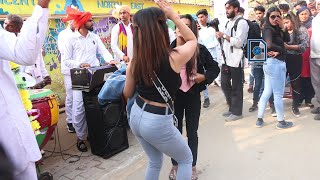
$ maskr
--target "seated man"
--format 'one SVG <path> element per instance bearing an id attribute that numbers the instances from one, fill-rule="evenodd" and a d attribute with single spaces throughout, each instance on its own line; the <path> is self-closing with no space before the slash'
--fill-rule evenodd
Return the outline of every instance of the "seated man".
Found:
<path id="1" fill-rule="evenodd" d="M 45 53 L 43 49 L 41 49 L 42 52 L 38 54 L 35 65 L 30 66 L 26 66 L 24 70 L 25 73 L 29 74 L 33 77 L 35 78 L 37 84 L 34 86 L 30 88 L 32 89 L 41 89 L 45 87 L 46 86 L 51 84 L 51 79 L 49 75 L 47 70 L 46 70 L 43 57 L 45 56 Z"/>
<path id="2" fill-rule="evenodd" d="M 36 89 L 40 89 L 45 87 L 46 85 L 51 84 L 51 79 L 46 69 L 45 68 L 44 59 L 43 61 L 44 52 L 42 48 L 42 54 L 39 50 L 39 54 L 37 56 L 36 62 L 34 65 L 30 66 L 25 66 L 20 68 L 22 73 L 23 72 L 29 74 L 35 78 L 37 84 L 31 88 Z M 20 16 L 12 14 L 9 14 L 5 20 L 4 23 L 4 27 L 8 32 L 15 33 L 17 36 L 20 32 L 23 24 L 23 20 Z"/>

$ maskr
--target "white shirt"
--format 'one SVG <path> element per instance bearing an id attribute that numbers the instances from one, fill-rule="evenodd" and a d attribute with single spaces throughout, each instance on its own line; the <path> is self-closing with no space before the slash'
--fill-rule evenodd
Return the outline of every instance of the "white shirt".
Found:
<path id="1" fill-rule="evenodd" d="M 233 30 L 233 37 L 230 37 L 230 43 L 226 40 L 224 40 L 223 47 L 224 53 L 225 51 L 226 61 L 227 65 L 231 67 L 239 67 L 240 64 L 243 57 L 243 52 L 242 48 L 244 44 L 246 44 L 249 28 L 247 21 L 243 19 L 238 22 L 237 28 L 237 32 Z M 230 20 L 224 32 L 226 35 L 231 36 L 231 30 L 234 25 L 235 21 L 241 16 L 236 16 L 234 19 Z M 233 53 L 231 50 L 231 45 L 233 48 Z M 226 62 L 222 61 L 223 65 L 224 64 Z"/>
<path id="2" fill-rule="evenodd" d="M 120 28 L 119 23 L 112 28 L 111 39 L 111 48 L 114 54 L 114 59 L 117 61 L 123 60 L 123 56 L 125 55 L 121 50 L 119 47 L 120 47 L 119 38 Z M 124 23 L 124 25 L 127 35 L 127 55 L 130 59 L 130 61 L 133 57 L 133 33 L 131 27 L 131 23 L 129 23 L 127 27 Z"/>
<path id="3" fill-rule="evenodd" d="M 216 32 L 214 28 L 210 27 L 205 27 L 201 25 L 200 24 L 201 29 L 199 31 L 199 35 L 198 42 L 206 47 L 214 59 L 217 59 L 217 48 L 218 44 L 219 44 L 217 39 L 216 38 Z"/>
<path id="4" fill-rule="evenodd" d="M 168 28 L 168 31 L 170 40 L 170 44 L 176 39 L 176 35 L 174 31 L 170 28 Z"/>
<path id="5" fill-rule="evenodd" d="M 65 75 L 70 75 L 70 68 L 66 67 L 64 61 L 65 57 L 63 57 L 65 53 L 63 53 L 65 49 L 65 46 L 67 42 L 66 40 L 72 36 L 74 32 L 69 28 L 71 27 L 67 27 L 67 28 L 60 32 L 58 36 L 58 40 L 57 43 L 59 51 L 61 55 L 61 73 Z"/>
<path id="6" fill-rule="evenodd" d="M 0 90 L 0 142 L 4 147 L 6 152 L 11 160 L 14 164 L 16 169 L 15 173 L 20 173 L 32 162 L 36 162 L 42 157 L 34 134 L 32 129 L 24 107 L 17 89 L 12 72 L 9 65 L 9 61 L 24 65 L 31 65 L 35 63 L 37 52 L 42 47 L 45 37 L 48 24 L 49 9 L 44 9 L 37 5 L 32 15 L 24 24 L 20 34 L 18 37 L 14 34 L 6 31 L 0 28 L 0 81 L 1 83 Z"/>
<path id="7" fill-rule="evenodd" d="M 318 13 L 318 14 L 314 19 L 313 17 L 312 24 L 312 31 L 313 31 L 310 42 L 311 54 L 310 53 L 311 58 L 320 58 L 320 32 L 320 13 Z"/>
<path id="8" fill-rule="evenodd" d="M 75 68 L 79 68 L 81 63 L 88 63 L 92 67 L 96 66 L 100 66 L 100 62 L 97 58 L 96 54 L 99 53 L 103 57 L 106 62 L 110 62 L 113 58 L 102 42 L 99 36 L 91 32 L 88 32 L 87 36 L 85 37 L 81 35 L 78 31 L 75 31 L 73 35 L 70 37 L 66 39 L 65 50 L 62 51 L 62 53 L 61 57 L 63 57 L 62 61 L 66 67 L 70 69 Z"/>
<path id="9" fill-rule="evenodd" d="M 42 52 L 39 52 L 36 60 L 35 64 L 31 66 L 26 66 L 24 70 L 24 72 L 32 75 L 32 77 L 34 77 L 36 81 L 36 83 L 41 83 L 39 82 L 43 81 L 46 76 L 49 76 L 49 74 L 45 67 L 44 58 L 43 60 Z"/>

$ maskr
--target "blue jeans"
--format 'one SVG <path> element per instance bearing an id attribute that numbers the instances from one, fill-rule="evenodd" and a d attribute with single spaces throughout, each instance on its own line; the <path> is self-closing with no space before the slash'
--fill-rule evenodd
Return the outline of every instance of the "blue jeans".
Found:
<path id="1" fill-rule="evenodd" d="M 284 115 L 283 98 L 285 86 L 286 76 L 286 65 L 284 61 L 281 61 L 275 58 L 268 58 L 265 65 L 263 67 L 265 78 L 264 86 L 264 90 L 262 95 L 260 99 L 260 104 L 258 112 L 258 118 L 263 118 L 265 109 L 268 101 L 273 92 L 274 98 L 274 105 L 276 110 L 277 116 L 278 121 L 283 121 L 284 119 Z"/>
<path id="2" fill-rule="evenodd" d="M 209 98 L 209 94 L 208 85 L 206 85 L 206 89 L 202 91 L 204 92 L 203 93 L 204 99 L 208 99 Z"/>
<path id="3" fill-rule="evenodd" d="M 249 80 L 249 85 L 253 87 L 254 85 L 254 79 L 255 81 L 254 72 L 254 67 L 250 67 Z"/>
<path id="4" fill-rule="evenodd" d="M 163 153 L 174 159 L 178 163 L 177 180 L 182 180 L 191 179 L 192 173 L 192 165 L 193 157 L 190 149 L 187 143 L 182 136 L 178 129 L 174 126 L 173 121 L 173 114 L 164 115 L 160 115 L 151 113 L 144 111 L 145 105 L 141 108 L 136 103 L 132 106 L 129 124 L 131 128 L 133 133 L 136 137 L 146 153 L 149 159 L 149 161 L 145 177 L 146 180 L 158 180 L 163 161 Z"/>

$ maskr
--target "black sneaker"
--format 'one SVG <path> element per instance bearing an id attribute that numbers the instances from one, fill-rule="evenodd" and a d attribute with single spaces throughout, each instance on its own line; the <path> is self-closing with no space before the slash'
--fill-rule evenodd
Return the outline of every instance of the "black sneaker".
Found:
<path id="1" fill-rule="evenodd" d="M 208 108 L 210 105 L 210 100 L 211 99 L 207 98 L 205 100 L 204 98 L 203 108 Z"/>
<path id="2" fill-rule="evenodd" d="M 310 102 L 311 103 L 305 103 L 305 107 L 306 106 L 312 109 L 313 107 L 314 109 L 314 105 Z"/>
<path id="3" fill-rule="evenodd" d="M 253 112 L 257 110 L 258 108 L 257 104 L 255 103 L 249 108 L 249 112 Z"/>
<path id="4" fill-rule="evenodd" d="M 256 122 L 256 127 L 259 128 L 263 127 L 264 123 L 263 119 L 262 118 L 258 118 L 258 120 Z"/>
<path id="5" fill-rule="evenodd" d="M 276 127 L 278 129 L 287 129 L 293 127 L 293 123 L 288 121 L 282 120 L 284 121 L 279 121 Z"/>
<path id="6" fill-rule="evenodd" d="M 320 114 L 320 107 L 318 107 L 314 109 L 310 112 L 313 114 Z"/>
<path id="7" fill-rule="evenodd" d="M 293 113 L 296 117 L 300 117 L 300 112 L 298 107 L 292 107 L 292 111 Z"/>
<path id="8" fill-rule="evenodd" d="M 71 123 L 67 123 L 67 128 L 69 133 L 75 133 L 76 132 L 74 126 L 73 128 L 73 124 Z"/>

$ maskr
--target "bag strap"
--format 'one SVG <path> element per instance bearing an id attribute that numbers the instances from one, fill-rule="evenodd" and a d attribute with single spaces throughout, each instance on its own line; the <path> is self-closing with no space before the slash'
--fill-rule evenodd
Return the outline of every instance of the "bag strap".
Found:
<path id="1" fill-rule="evenodd" d="M 242 19 L 246 20 L 244 18 L 240 17 L 235 21 L 235 22 L 231 30 L 231 37 L 233 37 L 233 29 L 236 33 L 237 30 L 237 27 L 240 20 Z"/>
<path id="2" fill-rule="evenodd" d="M 154 85 L 159 93 L 162 97 L 163 99 L 166 103 L 168 107 L 171 111 L 173 113 L 174 119 L 174 124 L 177 128 L 178 124 L 178 120 L 174 113 L 174 106 L 173 102 L 174 103 L 172 98 L 170 94 L 165 87 L 158 77 L 156 73 L 153 71 L 154 74 L 156 78 L 155 77 L 155 81 L 152 77 L 151 79 Z"/>

